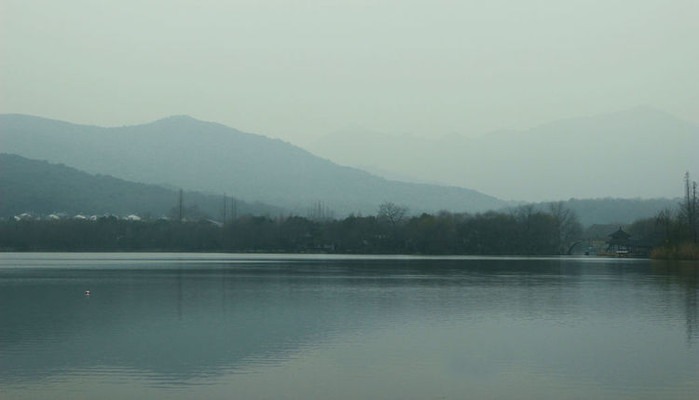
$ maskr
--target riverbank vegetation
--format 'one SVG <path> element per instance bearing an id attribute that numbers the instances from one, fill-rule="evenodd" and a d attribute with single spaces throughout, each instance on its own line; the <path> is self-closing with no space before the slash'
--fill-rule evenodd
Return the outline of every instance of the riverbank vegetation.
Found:
<path id="1" fill-rule="evenodd" d="M 478 214 L 456 214 L 445 212 L 408 217 L 405 208 L 393 203 L 383 203 L 376 216 L 350 216 L 344 219 L 314 219 L 297 216 L 271 218 L 266 216 L 244 216 L 218 224 L 206 220 L 190 221 L 168 220 L 125 220 L 112 217 L 104 217 L 93 220 L 8 220 L 0 223 L 0 245 L 4 251 L 189 251 L 335 253 L 390 254 L 468 254 L 491 255 L 548 255 L 565 254 L 567 247 L 581 232 L 581 227 L 574 214 L 559 204 L 551 206 L 547 212 L 537 211 L 532 206 L 525 206 L 509 213 L 490 212 Z"/>
<path id="2" fill-rule="evenodd" d="M 697 182 L 691 180 L 689 173 L 687 172 L 684 177 L 684 196 L 682 201 L 679 205 L 678 210 L 674 211 L 669 210 L 661 212 L 655 219 L 655 229 L 660 230 L 664 238 L 662 244 L 654 248 L 651 254 L 651 258 L 662 259 L 693 260 L 699 260 L 699 205 L 697 197 Z"/>
<path id="3" fill-rule="evenodd" d="M 562 202 L 543 205 L 525 205 L 514 209 L 473 214 L 443 212 L 410 216 L 406 208 L 391 202 L 382 203 L 373 216 L 352 215 L 343 219 L 335 219 L 319 205 L 317 210 L 306 217 L 295 215 L 273 217 L 254 215 L 239 216 L 237 212 L 223 213 L 223 222 L 218 222 L 183 205 L 181 193 L 178 207 L 173 207 L 168 218 L 143 218 L 133 215 L 122 219 L 114 216 L 92 217 L 78 216 L 71 218 L 51 214 L 46 219 L 23 214 L 0 222 L 0 251 L 170 251 L 327 253 L 348 254 L 533 255 L 554 255 L 569 254 L 574 248 L 581 254 L 623 254 L 628 256 L 693 260 L 699 259 L 697 185 L 687 173 L 684 180 L 685 194 L 677 209 L 661 211 L 656 217 L 640 219 L 624 227 L 631 239 L 615 244 L 621 251 L 610 253 L 610 234 L 619 229 L 619 224 L 592 225 L 583 230 L 576 214 Z"/>

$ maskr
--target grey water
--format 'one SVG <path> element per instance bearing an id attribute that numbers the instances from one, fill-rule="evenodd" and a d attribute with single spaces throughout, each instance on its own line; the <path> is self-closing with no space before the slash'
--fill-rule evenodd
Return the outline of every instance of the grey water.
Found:
<path id="1" fill-rule="evenodd" d="M 256 398 L 267 399 L 461 399 L 468 398 L 521 399 L 696 398 L 699 388 L 699 264 L 642 260 L 590 258 L 359 257 L 200 254 L 100 254 L 0 253 L 0 399 L 13 399 Z"/>

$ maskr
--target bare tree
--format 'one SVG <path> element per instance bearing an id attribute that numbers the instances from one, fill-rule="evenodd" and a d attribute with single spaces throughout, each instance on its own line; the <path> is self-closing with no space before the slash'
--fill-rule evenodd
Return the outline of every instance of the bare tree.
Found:
<path id="1" fill-rule="evenodd" d="M 377 216 L 379 220 L 388 222 L 392 226 L 394 227 L 400 224 L 404 219 L 407 213 L 407 208 L 403 206 L 400 206 L 395 203 L 391 202 L 384 202 L 380 204 Z"/>
<path id="2" fill-rule="evenodd" d="M 575 212 L 565 207 L 563 202 L 554 202 L 549 205 L 549 211 L 553 218 L 558 237 L 558 242 L 559 252 L 564 253 L 566 245 L 582 233 L 582 227 Z"/>
<path id="3" fill-rule="evenodd" d="M 669 209 L 664 209 L 659 212 L 656 217 L 655 223 L 656 227 L 660 225 L 663 229 L 664 238 L 665 242 L 669 241 L 671 238 L 671 229 L 673 218 L 672 211 Z"/>

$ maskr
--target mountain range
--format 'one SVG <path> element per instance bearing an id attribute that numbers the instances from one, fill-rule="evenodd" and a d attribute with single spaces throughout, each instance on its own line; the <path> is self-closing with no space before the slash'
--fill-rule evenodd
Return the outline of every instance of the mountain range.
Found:
<path id="1" fill-rule="evenodd" d="M 594 198 L 598 197 L 645 198 L 674 197 L 681 195 L 684 171 L 699 175 L 699 126 L 650 107 L 637 107 L 628 110 L 594 116 L 566 119 L 519 131 L 513 130 L 494 132 L 473 138 L 457 134 L 443 135 L 394 135 L 358 130 L 347 130 L 328 135 L 306 145 L 310 151 L 344 165 L 355 166 L 388 177 L 400 177 L 417 182 L 427 182 L 469 187 L 505 199 L 525 201 L 565 200 L 571 198 Z"/>
<path id="2" fill-rule="evenodd" d="M 109 128 L 75 124 L 26 115 L 0 114 L 0 140 L 2 151 L 34 159 L 64 164 L 91 174 L 103 174 L 130 181 L 219 194 L 224 193 L 246 201 L 260 201 L 296 212 L 304 212 L 318 204 L 341 215 L 352 213 L 374 214 L 381 203 L 388 201 L 407 206 L 413 213 L 441 210 L 473 212 L 507 206 L 506 202 L 473 190 L 454 186 L 408 183 L 388 180 L 354 168 L 341 166 L 280 140 L 243 132 L 217 123 L 200 121 L 187 116 L 176 116 L 141 125 Z"/>

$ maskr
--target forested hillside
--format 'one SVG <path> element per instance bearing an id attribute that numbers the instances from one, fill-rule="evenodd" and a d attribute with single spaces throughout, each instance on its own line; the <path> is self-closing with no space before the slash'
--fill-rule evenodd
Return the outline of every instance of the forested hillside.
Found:
<path id="1" fill-rule="evenodd" d="M 108 214 L 124 215 L 135 214 L 155 217 L 166 216 L 179 206 L 179 192 L 175 190 L 153 185 L 130 182 L 105 175 L 92 175 L 63 165 L 29 159 L 11 154 L 0 154 L 0 217 L 4 218 L 26 212 L 38 214 L 58 213 L 77 214 Z M 223 195 L 207 195 L 195 192 L 184 192 L 183 197 L 185 216 L 196 217 L 207 216 L 220 219 L 223 212 Z M 237 212 L 241 214 L 270 214 L 275 215 L 282 211 L 277 208 L 261 204 L 252 204 L 241 201 L 236 201 Z M 229 199 L 229 213 L 233 202 Z"/>

